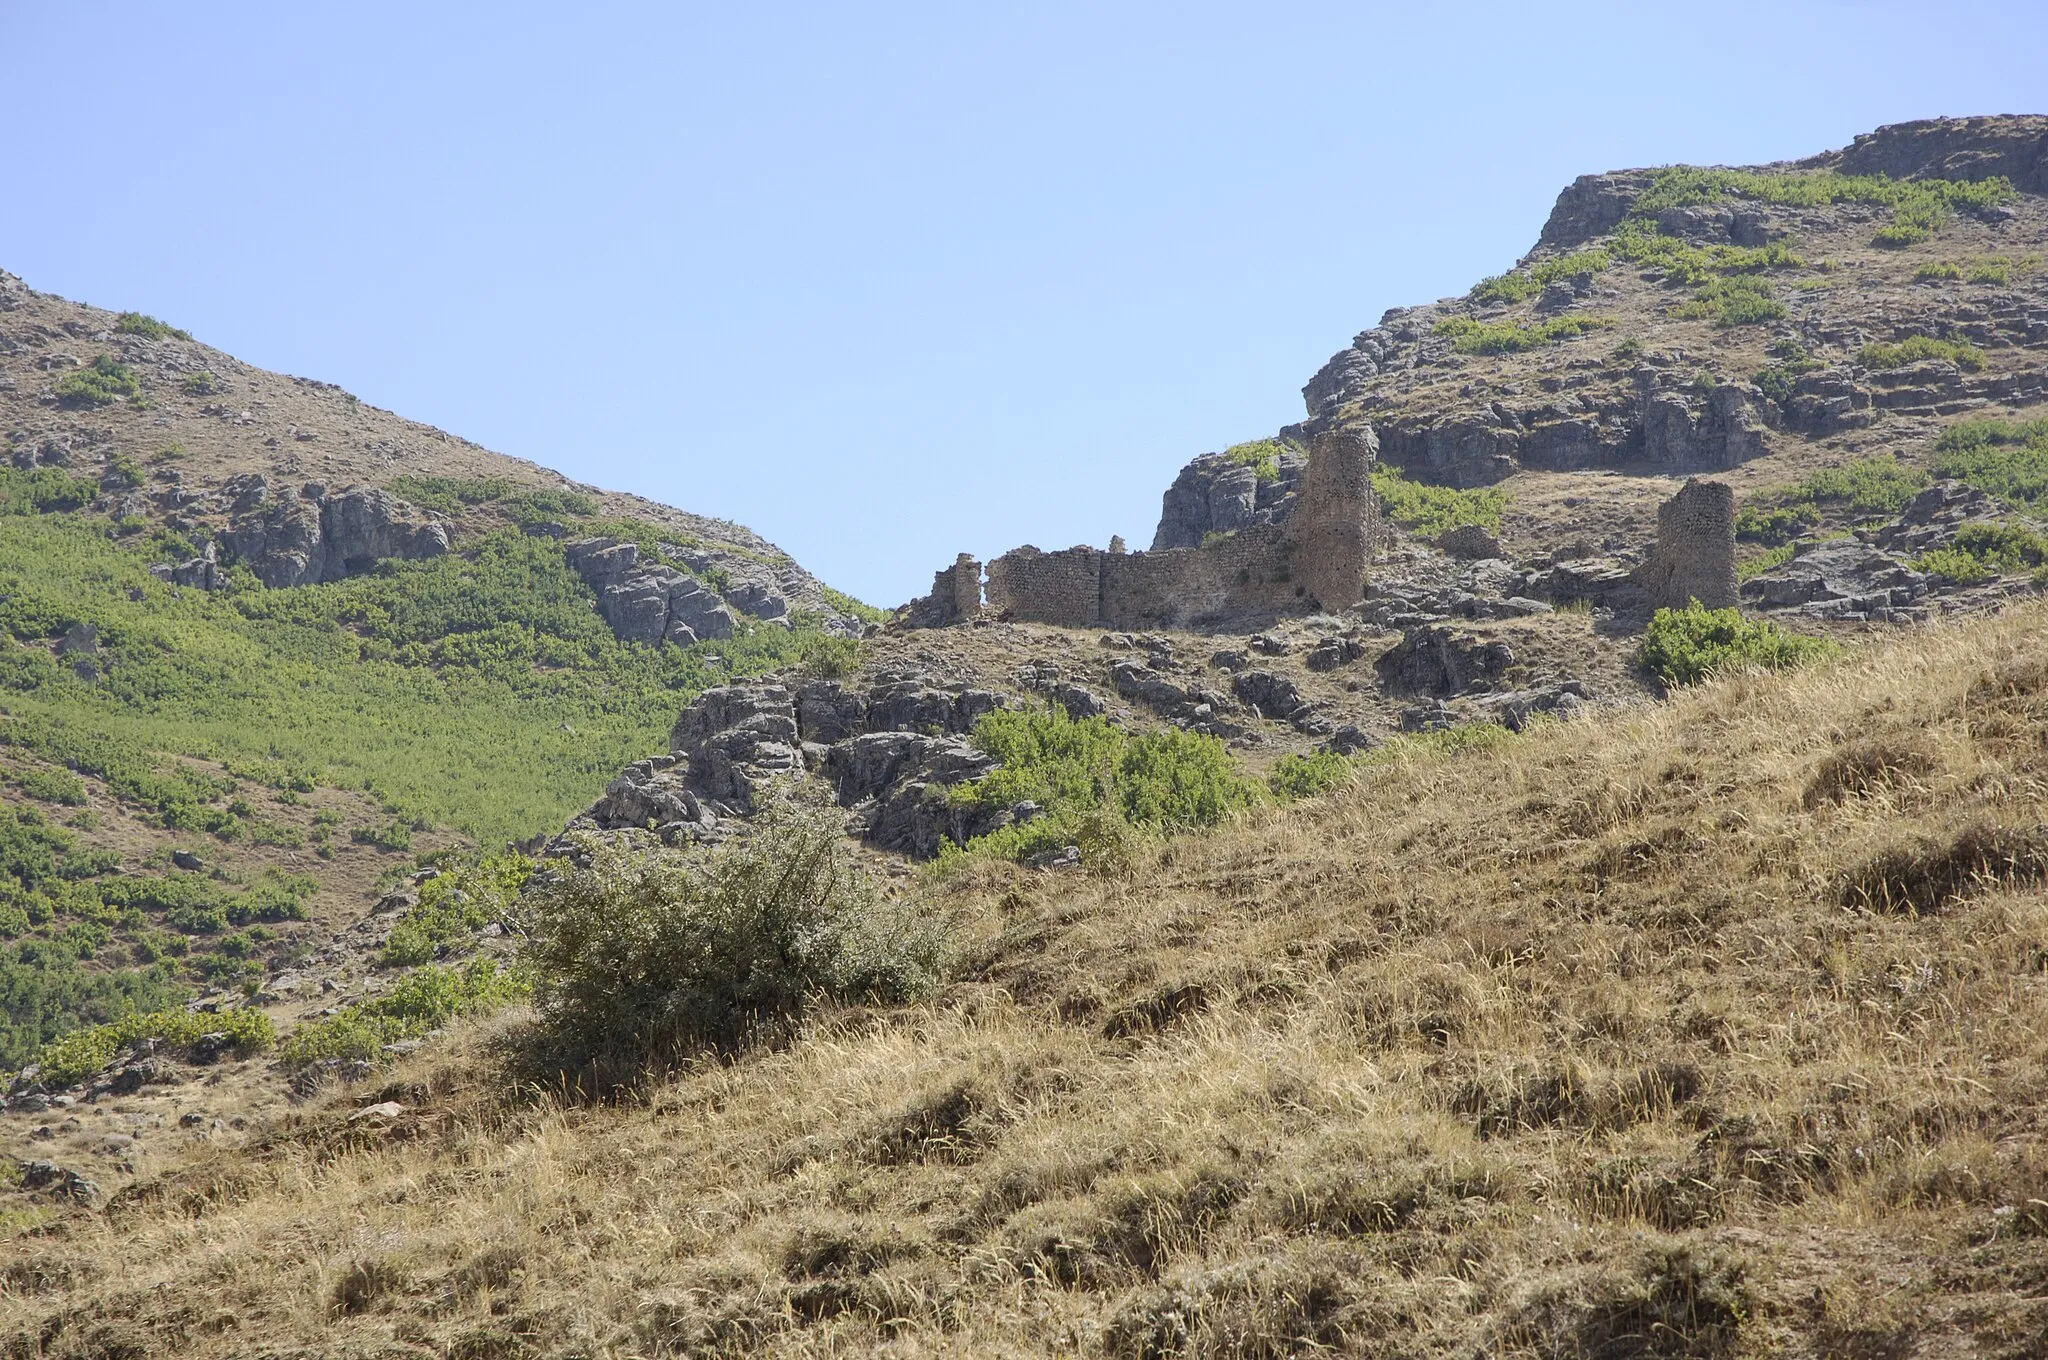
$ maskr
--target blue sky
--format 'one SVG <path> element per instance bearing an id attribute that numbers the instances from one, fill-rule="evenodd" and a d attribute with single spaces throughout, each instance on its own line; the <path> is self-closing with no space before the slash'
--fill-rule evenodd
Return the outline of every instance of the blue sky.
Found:
<path id="1" fill-rule="evenodd" d="M 0 78 L 12 131 L 0 209 L 0 263 L 44 291 L 161 316 L 252 363 L 339 383 L 371 402 L 592 481 L 753 525 L 834 584 L 884 605 L 921 593 L 954 552 L 1151 539 L 1161 493 L 1184 460 L 1301 418 L 1300 385 L 1384 309 L 1460 292 L 1529 248 L 1557 190 L 1580 172 L 1675 161 L 1746 163 L 1812 154 L 1885 122 L 1948 113 L 2048 111 L 2048 7 L 2031 4 L 1273 5 L 93 4 L 0 0 Z"/>

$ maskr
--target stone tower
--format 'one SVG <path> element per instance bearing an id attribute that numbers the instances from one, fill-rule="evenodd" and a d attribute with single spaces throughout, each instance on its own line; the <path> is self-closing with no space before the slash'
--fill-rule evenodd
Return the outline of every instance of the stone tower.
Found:
<path id="1" fill-rule="evenodd" d="M 1314 437 L 1297 504 L 1285 526 L 1292 549 L 1292 574 L 1321 608 L 1334 612 L 1355 604 L 1364 597 L 1372 548 L 1375 511 L 1371 475 L 1378 453 L 1377 437 L 1368 426 L 1354 431 L 1330 431 Z"/>

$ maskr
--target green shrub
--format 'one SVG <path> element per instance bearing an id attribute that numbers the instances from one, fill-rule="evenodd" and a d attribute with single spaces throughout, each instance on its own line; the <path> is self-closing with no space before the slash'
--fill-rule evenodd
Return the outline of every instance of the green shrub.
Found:
<path id="1" fill-rule="evenodd" d="M 27 769 L 10 774 L 10 781 L 27 796 L 40 801 L 69 806 L 84 806 L 88 801 L 88 792 L 84 781 L 68 771 L 60 769 Z"/>
<path id="2" fill-rule="evenodd" d="M 1321 796 L 1353 779 L 1357 767 L 1354 761 L 1333 751 L 1322 750 L 1306 754 L 1290 754 L 1275 762 L 1267 777 L 1267 785 L 1274 796 L 1283 802 Z"/>
<path id="3" fill-rule="evenodd" d="M 1960 369 L 1973 372 L 1983 367 L 1984 357 L 1982 350 L 1967 342 L 1951 341 L 1925 336 L 1914 336 L 1898 343 L 1877 343 L 1864 346 L 1859 353 L 1859 362 L 1869 369 L 1881 371 L 1901 368 L 1925 360 L 1942 360 L 1953 362 Z"/>
<path id="4" fill-rule="evenodd" d="M 1464 317 L 1451 317 L 1437 323 L 1435 333 L 1453 339 L 1453 349 L 1460 353 L 1490 355 L 1526 352 L 1615 325 L 1614 318 L 1594 316 L 1561 316 L 1534 323 L 1507 322 L 1487 323 Z"/>
<path id="5" fill-rule="evenodd" d="M 1968 553 L 1949 548 L 1942 548 L 1923 553 L 1913 560 L 1914 568 L 1948 583 L 1958 585 L 1973 585 L 1989 580 L 1996 574 L 1992 566 Z"/>
<path id="6" fill-rule="evenodd" d="M 1736 573 L 1738 582 L 1745 581 L 1775 569 L 1793 558 L 1797 545 L 1787 542 L 1738 563 Z"/>
<path id="7" fill-rule="evenodd" d="M 114 328 L 119 333 L 136 335 L 149 339 L 158 340 L 171 337 L 188 341 L 193 339 L 188 332 L 171 326 L 153 317 L 135 312 L 125 312 L 119 317 Z"/>
<path id="8" fill-rule="evenodd" d="M 382 954 L 386 964 L 408 965 L 426 962 L 444 948 L 468 945 L 479 930 L 509 914 L 533 871 L 533 862 L 517 853 L 484 857 L 471 864 L 441 874 L 420 885 L 417 902 L 396 923 Z"/>
<path id="9" fill-rule="evenodd" d="M 133 399 L 140 395 L 140 383 L 132 370 L 112 357 L 104 354 L 97 357 L 89 364 L 65 376 L 55 385 L 55 393 L 61 405 L 72 407 L 96 407 L 108 405 L 123 399 Z"/>
<path id="10" fill-rule="evenodd" d="M 112 1061 L 123 1047 L 147 1038 L 172 1047 L 189 1047 L 207 1034 L 226 1034 L 229 1045 L 244 1052 L 262 1051 L 275 1041 L 275 1031 L 267 1015 L 257 1010 L 235 1010 L 213 1013 L 174 1010 L 130 1015 L 114 1022 L 77 1030 L 42 1047 L 35 1060 L 42 1071 L 39 1079 L 49 1086 L 68 1086 L 96 1073 Z"/>
<path id="11" fill-rule="evenodd" d="M 1696 290 L 1692 301 L 1675 308 L 1673 314 L 1682 317 L 1712 320 L 1717 327 L 1725 328 L 1780 319 L 1787 313 L 1784 305 L 1773 297 L 1767 282 L 1743 273 L 1732 277 L 1710 279 Z"/>
<path id="12" fill-rule="evenodd" d="M 1037 712 L 996 711 L 977 721 L 974 742 L 1001 763 L 984 779 L 954 788 L 949 795 L 955 805 L 997 813 L 1027 801 L 1042 809 L 1032 820 L 1010 824 L 969 844 L 968 851 L 997 858 L 1020 858 L 1072 844 L 1082 845 L 1085 859 L 1091 843 L 1120 855 L 1130 847 L 1126 830 L 1169 833 L 1211 826 L 1262 798 L 1261 786 L 1244 776 L 1221 742 L 1212 737 L 1170 729 L 1134 736 L 1100 718 L 1074 720 L 1056 706 Z"/>
<path id="13" fill-rule="evenodd" d="M 479 957 L 457 967 L 427 966 L 409 973 L 383 994 L 346 1006 L 333 1016 L 307 1022 L 286 1036 L 279 1046 L 279 1058 L 289 1067 L 301 1067 L 327 1059 L 376 1061 L 387 1045 L 424 1036 L 463 1016 L 494 1010 L 527 995 L 530 985 L 520 972 L 500 968 L 496 961 Z"/>
<path id="14" fill-rule="evenodd" d="M 1543 261 L 1508 273 L 1487 278 L 1473 288 L 1468 295 L 1471 301 L 1483 304 L 1500 303 L 1518 303 L 1539 295 L 1550 282 L 1574 277 L 1582 273 L 1599 273 L 1611 265 L 1612 257 L 1607 250 L 1595 248 Z"/>
<path id="15" fill-rule="evenodd" d="M 1696 683 L 1717 672 L 1748 667 L 1782 669 L 1829 657 L 1839 651 L 1838 645 L 1826 639 L 1788 633 L 1767 620 L 1747 620 L 1735 608 L 1707 609 L 1695 602 L 1684 609 L 1657 609 L 1639 650 L 1638 662 L 1668 688 Z"/>
<path id="16" fill-rule="evenodd" d="M 1758 542 L 1773 546 L 1786 544 L 1819 524 L 1822 517 L 1818 507 L 1809 501 L 1787 505 L 1766 507 L 1745 506 L 1736 513 L 1735 534 L 1738 541 Z"/>
<path id="17" fill-rule="evenodd" d="M 2048 539 L 2024 524 L 2008 523 L 1973 523 L 1962 526 L 1950 546 L 1922 554 L 1914 563 L 1915 568 L 1955 584 L 1976 584 L 2003 573 L 2034 572 L 2048 565 Z"/>
<path id="18" fill-rule="evenodd" d="M 700 867 L 672 854 L 638 854 L 594 846 L 589 868 L 559 866 L 525 898 L 525 952 L 544 1029 L 569 1060 L 657 1061 L 704 1048 L 731 1050 L 763 1023 L 796 1018 L 822 998 L 884 1004 L 904 1002 L 928 992 L 938 979 L 947 941 L 942 925 L 912 902 L 883 900 L 852 859 L 833 810 L 764 813 L 744 843 L 719 849 Z"/>
<path id="19" fill-rule="evenodd" d="M 1463 525 L 1478 525 L 1497 532 L 1508 498 L 1506 492 L 1497 488 L 1456 489 L 1410 479 L 1392 464 L 1380 463 L 1372 471 L 1372 485 L 1383 516 L 1426 539 Z"/>
<path id="20" fill-rule="evenodd" d="M 1231 465 L 1252 468 L 1260 482 L 1270 482 L 1278 479 L 1280 472 L 1280 458 L 1283 453 L 1299 453 L 1299 447 L 1276 437 L 1237 444 L 1224 451 L 1226 458 Z"/>
<path id="21" fill-rule="evenodd" d="M 2014 504 L 2034 507 L 2048 492 L 2048 418 L 2025 422 L 2004 421 L 1993 418 L 1977 418 L 1953 424 L 1936 442 L 1935 475 L 1957 479 Z"/>

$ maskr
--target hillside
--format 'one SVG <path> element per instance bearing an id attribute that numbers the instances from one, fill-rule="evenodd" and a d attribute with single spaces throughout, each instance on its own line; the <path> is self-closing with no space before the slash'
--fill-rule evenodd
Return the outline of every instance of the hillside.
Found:
<path id="1" fill-rule="evenodd" d="M 1302 423 L 1192 460 L 1167 487 L 1152 542 L 961 557 L 884 623 L 744 530 L 566 483 L 302 382 L 248 370 L 157 323 L 13 290 L 0 313 L 15 466 L 0 472 L 0 746 L 10 1067 L 0 1131 L 0 1333 L 22 1355 L 120 1354 L 1425 1356 L 2024 1357 L 2048 1352 L 2048 1188 L 2040 1125 L 2048 578 L 2048 117 L 1904 123 L 1799 163 L 1612 171 L 1568 186 L 1528 257 L 1460 297 L 1387 313 L 1310 380 Z"/>
<path id="2" fill-rule="evenodd" d="M 1356 1354 L 1729 1355 L 2038 1354 L 2044 1344 L 2040 1035 L 2048 1018 L 2039 844 L 2042 613 L 2033 606 L 1990 621 L 1928 630 L 1820 672 L 1725 681 L 1617 722 L 1549 727 L 1478 754 L 1404 757 L 1328 801 L 1153 850 L 1124 870 L 1058 881 L 1000 866 L 947 885 L 932 905 L 963 920 L 968 942 L 954 981 L 927 1006 L 823 1014 L 788 1045 L 665 1079 L 623 1106 L 556 1106 L 491 1079 L 492 1032 L 471 1035 L 226 1147 L 151 1131 L 167 1170 L 96 1214 L 27 1210 L 4 1324 L 57 1354 L 392 1348 L 455 1353 L 1287 1354 L 1331 1345 Z"/>
<path id="3" fill-rule="evenodd" d="M 0 648 L 0 799 L 20 847 L 8 860 L 0 919 L 0 1068 L 21 1067 L 44 1041 L 78 1025 L 292 975 L 358 992 L 369 957 L 358 950 L 309 979 L 305 961 L 363 920 L 381 893 L 437 856 L 551 833 L 672 722 L 676 707 L 710 682 L 787 663 L 827 635 L 859 631 L 858 611 L 748 529 L 585 486 L 370 407 L 330 385 L 259 371 L 154 319 L 68 303 L 0 274 Z M 573 564 L 566 544 L 592 536 L 636 543 L 644 561 L 612 590 Z M 649 589 L 690 600 L 699 629 L 655 648 L 642 641 Z M 278 900 L 238 906 L 252 888 Z"/>

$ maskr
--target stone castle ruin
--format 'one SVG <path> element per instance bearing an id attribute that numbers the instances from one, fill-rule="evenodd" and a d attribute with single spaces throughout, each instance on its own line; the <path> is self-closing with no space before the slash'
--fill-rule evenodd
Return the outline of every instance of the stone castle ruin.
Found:
<path id="1" fill-rule="evenodd" d="M 1735 495 L 1728 484 L 1689 478 L 1678 493 L 1658 507 L 1657 537 L 1645 561 L 1635 571 L 1632 578 L 1652 607 L 1684 608 L 1692 599 L 1709 608 L 1725 608 L 1739 603 L 1734 558 Z"/>
<path id="2" fill-rule="evenodd" d="M 1378 521 L 1370 480 L 1379 447 L 1371 429 L 1322 433 L 1313 441 L 1294 508 L 1283 523 L 1254 525 L 1198 546 L 1128 553 L 1117 539 L 1108 552 L 1085 545 L 1048 553 L 1028 544 L 997 557 L 985 567 L 966 553 L 935 575 L 932 593 L 908 604 L 899 617 L 906 627 L 942 627 L 983 615 L 1076 628 L 1198 628 L 1249 616 L 1346 608 L 1363 598 Z"/>

